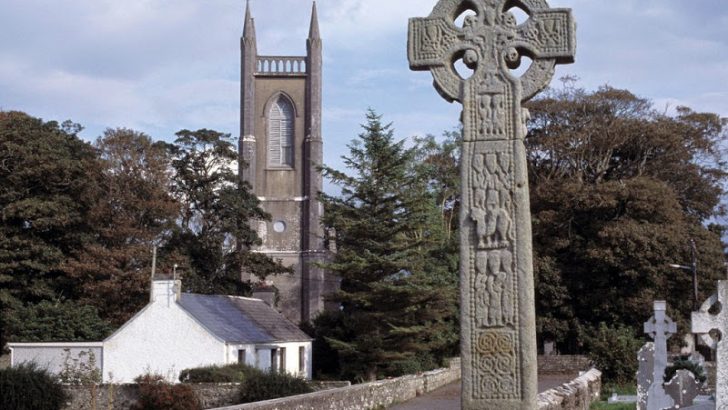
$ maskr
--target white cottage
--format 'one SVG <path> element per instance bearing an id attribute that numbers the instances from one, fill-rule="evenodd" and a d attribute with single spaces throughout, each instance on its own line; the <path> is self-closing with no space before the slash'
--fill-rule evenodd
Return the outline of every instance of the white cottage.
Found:
<path id="1" fill-rule="evenodd" d="M 105 382 L 130 383 L 139 375 L 150 372 L 163 375 L 171 382 L 177 381 L 180 371 L 199 366 L 245 363 L 263 370 L 283 371 L 310 379 L 312 375 L 312 339 L 273 308 L 259 299 L 230 296 L 180 293 L 181 281 L 163 280 L 153 282 L 150 303 L 107 339 L 98 343 L 10 343 L 12 365 L 33 361 L 56 373 L 61 371 L 71 359 L 87 362 L 91 352 Z"/>

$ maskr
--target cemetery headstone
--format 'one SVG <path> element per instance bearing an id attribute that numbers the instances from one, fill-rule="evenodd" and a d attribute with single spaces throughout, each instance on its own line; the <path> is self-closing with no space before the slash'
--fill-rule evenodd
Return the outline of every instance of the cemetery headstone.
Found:
<path id="1" fill-rule="evenodd" d="M 653 342 L 648 342 L 638 351 L 637 393 L 637 410 L 647 410 L 647 395 L 653 381 L 654 357 L 655 348 Z"/>
<path id="2" fill-rule="evenodd" d="M 669 409 L 681 409 L 693 405 L 694 401 L 698 394 L 699 384 L 696 380 L 692 372 L 682 369 L 677 371 L 675 375 L 669 382 L 664 385 L 664 388 L 667 393 L 674 401 L 674 405 Z"/>
<path id="3" fill-rule="evenodd" d="M 671 408 L 674 404 L 672 399 L 665 391 L 663 384 L 664 373 L 667 366 L 667 339 L 677 331 L 676 325 L 671 318 L 666 315 L 666 301 L 654 301 L 654 314 L 648 321 L 644 323 L 644 332 L 654 339 L 654 355 L 653 376 L 652 383 L 647 393 L 647 410 L 661 410 Z"/>
<path id="4" fill-rule="evenodd" d="M 412 18 L 409 23 L 408 56 L 411 69 L 431 71 L 437 92 L 449 101 L 459 101 L 463 106 L 462 120 L 464 136 L 461 165 L 462 184 L 460 226 L 461 255 L 462 409 L 534 410 L 537 406 L 537 344 L 536 340 L 529 194 L 524 140 L 528 113 L 521 105 L 549 84 L 557 64 L 573 63 L 575 54 L 575 24 L 569 9 L 550 9 L 545 0 L 439 0 L 428 18 Z M 511 7 L 521 8 L 530 18 L 519 25 Z M 524 61 L 524 55 L 532 59 L 532 64 L 520 76 L 514 71 Z M 458 61 L 473 72 L 460 75 Z M 462 24 L 456 23 L 462 15 Z"/>
<path id="5" fill-rule="evenodd" d="M 692 317 L 692 332 L 700 335 L 701 339 L 709 346 L 716 349 L 716 384 L 715 389 L 716 409 L 721 410 L 728 410 L 728 332 L 728 309 L 726 309 L 726 303 L 728 303 L 728 281 L 719 281 L 717 293 L 714 294 L 703 303 L 698 312 L 693 312 Z M 714 331 L 719 331 L 722 336 L 719 340 L 714 339 L 709 332 Z M 719 308 L 715 314 L 711 313 L 711 308 L 716 305 Z"/>
<path id="6" fill-rule="evenodd" d="M 549 356 L 554 355 L 556 354 L 555 347 L 555 342 L 551 341 L 545 341 L 543 345 L 544 353 L 545 356 Z"/>

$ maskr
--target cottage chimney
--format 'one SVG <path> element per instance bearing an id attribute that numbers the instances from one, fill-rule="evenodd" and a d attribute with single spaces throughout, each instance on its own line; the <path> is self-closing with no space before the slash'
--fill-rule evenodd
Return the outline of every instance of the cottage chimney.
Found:
<path id="1" fill-rule="evenodd" d="M 252 297 L 256 299 L 260 299 L 268 305 L 275 308 L 275 289 L 271 288 L 261 288 L 253 290 Z"/>
<path id="2" fill-rule="evenodd" d="M 179 300 L 181 292 L 181 280 L 156 280 L 152 282 L 151 303 L 163 303 L 170 307 L 175 302 Z"/>

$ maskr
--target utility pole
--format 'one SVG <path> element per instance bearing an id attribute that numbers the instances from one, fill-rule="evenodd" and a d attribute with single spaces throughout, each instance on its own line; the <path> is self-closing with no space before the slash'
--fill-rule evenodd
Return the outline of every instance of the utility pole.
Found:
<path id="1" fill-rule="evenodd" d="M 700 303 L 698 295 L 697 264 L 697 250 L 695 242 L 693 239 L 690 239 L 691 257 L 691 264 L 689 265 L 671 264 L 667 265 L 673 268 L 681 269 L 692 272 L 693 296 L 693 311 L 697 311 L 700 307 Z M 728 271 L 728 265 L 727 267 L 727 273 Z"/>
<path id="2" fill-rule="evenodd" d="M 700 302 L 698 298 L 697 262 L 697 249 L 695 241 L 691 237 L 690 241 L 691 257 L 691 264 L 689 265 L 669 264 L 670 267 L 675 268 L 681 269 L 692 272 L 693 296 L 693 312 L 697 312 L 700 307 Z M 697 352 L 698 338 L 697 334 L 693 335 L 694 344 L 694 348 Z M 727 266 L 727 272 L 728 270 L 728 264 Z"/>
<path id="3" fill-rule="evenodd" d="M 691 251 L 691 257 L 692 259 L 691 268 L 693 276 L 693 284 L 694 300 L 693 311 L 697 311 L 700 307 L 700 303 L 698 297 L 698 292 L 697 269 L 697 252 L 696 245 L 694 239 L 690 239 Z"/>

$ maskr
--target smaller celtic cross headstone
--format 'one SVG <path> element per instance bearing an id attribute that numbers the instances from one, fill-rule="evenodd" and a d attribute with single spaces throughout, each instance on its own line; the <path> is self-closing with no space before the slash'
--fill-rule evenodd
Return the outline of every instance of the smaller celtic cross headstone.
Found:
<path id="1" fill-rule="evenodd" d="M 728 410 L 728 311 L 725 304 L 728 303 L 728 281 L 718 281 L 718 291 L 705 301 L 697 312 L 692 312 L 692 332 L 700 335 L 701 339 L 709 346 L 716 349 L 716 365 L 717 369 L 716 382 L 716 410 Z M 721 337 L 719 341 L 713 338 L 710 333 L 712 331 L 720 331 Z M 715 305 L 719 311 L 713 315 L 711 309 Z"/>
<path id="2" fill-rule="evenodd" d="M 644 323 L 644 332 L 654 339 L 654 363 L 652 384 L 648 391 L 647 410 L 660 410 L 671 408 L 674 404 L 672 398 L 667 395 L 663 386 L 663 381 L 665 370 L 667 366 L 667 339 L 677 331 L 676 325 L 671 318 L 666 315 L 666 301 L 654 301 L 654 315 L 648 321 Z"/>
<path id="3" fill-rule="evenodd" d="M 670 381 L 664 385 L 665 390 L 670 397 L 674 400 L 674 406 L 669 409 L 671 410 L 683 409 L 689 406 L 692 406 L 694 401 L 698 394 L 699 384 L 691 371 L 683 369 L 679 369 Z"/>
<path id="4" fill-rule="evenodd" d="M 654 357 L 655 348 L 653 342 L 647 342 L 638 352 L 637 392 L 637 410 L 647 410 L 647 395 L 653 381 Z"/>

